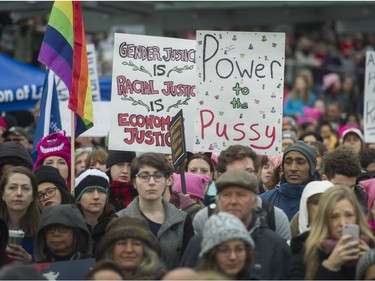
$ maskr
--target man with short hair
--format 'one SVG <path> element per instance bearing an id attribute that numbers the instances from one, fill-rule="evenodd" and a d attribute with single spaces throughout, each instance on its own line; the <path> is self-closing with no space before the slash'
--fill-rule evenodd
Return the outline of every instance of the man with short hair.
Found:
<path id="1" fill-rule="evenodd" d="M 248 171 L 251 174 L 257 174 L 258 170 L 257 154 L 249 147 L 241 145 L 232 145 L 221 152 L 218 158 L 218 163 L 217 170 L 219 175 L 229 170 L 236 168 Z M 257 195 L 257 206 L 266 210 L 266 216 L 268 227 L 273 230 L 283 238 L 287 240 L 291 239 L 291 232 L 288 219 L 284 212 L 279 208 L 273 206 L 266 202 L 262 202 L 261 198 Z M 210 212 L 217 206 L 210 206 L 199 211 L 194 218 L 193 225 L 195 233 L 201 232 L 208 217 L 209 210 Z"/>
<path id="2" fill-rule="evenodd" d="M 217 179 L 216 183 L 218 194 L 217 202 L 220 207 L 220 211 L 228 212 L 238 217 L 246 226 L 255 244 L 254 253 L 254 264 L 251 275 L 259 277 L 259 279 L 286 279 L 291 255 L 290 249 L 285 240 L 267 227 L 264 223 L 263 217 L 259 215 L 260 209 L 257 205 L 257 201 L 258 181 L 256 176 L 246 171 L 245 169 L 233 168 L 225 172 Z M 202 233 L 197 233 L 189 242 L 181 261 L 180 266 L 194 267 L 197 265 L 202 239 Z M 240 163 L 245 164 L 248 159 Z"/>
<path id="3" fill-rule="evenodd" d="M 345 185 L 352 189 L 356 196 L 359 202 L 367 214 L 367 196 L 365 192 L 361 187 L 357 185 L 357 178 L 361 173 L 361 167 L 359 157 L 357 153 L 350 147 L 344 146 L 343 145 L 336 148 L 331 152 L 328 153 L 323 157 L 321 170 L 322 180 L 329 180 L 334 184 L 338 184 Z"/>
<path id="4" fill-rule="evenodd" d="M 314 146 L 307 144 L 302 141 L 297 141 L 296 143 L 286 148 L 286 149 L 283 155 L 282 165 L 283 173 L 280 183 L 273 189 L 261 194 L 260 197 L 264 200 L 282 209 L 285 213 L 290 221 L 299 210 L 301 195 L 307 183 L 314 180 L 319 180 L 319 176 L 316 172 L 317 154 Z"/>

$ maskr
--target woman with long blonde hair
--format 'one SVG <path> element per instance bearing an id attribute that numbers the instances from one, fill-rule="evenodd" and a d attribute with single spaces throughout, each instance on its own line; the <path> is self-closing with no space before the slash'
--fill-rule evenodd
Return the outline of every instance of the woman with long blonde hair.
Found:
<path id="1" fill-rule="evenodd" d="M 358 260 L 364 253 L 374 246 L 374 237 L 368 226 L 366 218 L 353 192 L 346 186 L 340 185 L 336 185 L 324 192 L 320 199 L 318 211 L 311 225 L 311 231 L 306 241 L 304 258 L 306 266 L 305 279 L 354 279 L 355 275 L 355 267 Z M 360 240 L 355 240 L 349 235 L 343 235 L 343 224 L 358 224 L 360 233 Z"/>

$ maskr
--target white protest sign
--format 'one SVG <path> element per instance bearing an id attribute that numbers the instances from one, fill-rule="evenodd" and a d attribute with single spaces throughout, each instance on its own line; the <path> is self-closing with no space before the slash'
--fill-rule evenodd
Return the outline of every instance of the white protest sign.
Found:
<path id="1" fill-rule="evenodd" d="M 366 143 L 375 143 L 375 52 L 366 52 L 365 84 L 364 103 L 364 137 Z"/>
<path id="2" fill-rule="evenodd" d="M 106 136 L 109 131 L 109 125 L 110 121 L 109 120 L 110 102 L 106 101 L 106 102 L 102 101 L 93 102 L 94 120 L 94 126 L 80 135 L 80 136 L 85 137 L 99 137 Z M 59 106 L 61 119 L 62 128 L 66 131 L 67 136 L 71 136 L 71 111 L 68 107 L 68 102 L 66 101 L 64 102 L 59 102 Z"/>
<path id="3" fill-rule="evenodd" d="M 93 101 L 99 101 L 101 100 L 98 74 L 95 48 L 94 44 L 87 44 L 86 49 L 87 47 L 87 52 L 88 64 L 90 79 L 92 93 L 92 97 Z M 56 85 L 59 101 L 65 101 L 69 99 L 69 92 L 62 80 L 56 75 L 55 77 Z"/>
<path id="4" fill-rule="evenodd" d="M 197 44 L 196 63 L 198 75 L 197 91 L 197 110 L 195 116 L 195 151 L 213 151 L 220 152 L 230 145 L 239 144 L 251 147 L 259 155 L 277 155 L 281 153 L 281 130 L 284 75 L 285 51 L 285 33 L 245 32 L 203 31 L 197 31 Z"/>
<path id="5" fill-rule="evenodd" d="M 116 33 L 114 39 L 114 47 L 110 121 L 109 150 L 128 150 L 142 152 L 152 151 L 162 153 L 171 153 L 171 144 L 169 132 L 169 124 L 172 118 L 181 108 L 185 117 L 185 128 L 192 131 L 194 121 L 192 117 L 195 112 L 195 85 L 196 81 L 195 58 L 195 41 L 190 40 Z M 187 134 L 186 141 L 188 150 L 193 148 L 193 134 Z"/>

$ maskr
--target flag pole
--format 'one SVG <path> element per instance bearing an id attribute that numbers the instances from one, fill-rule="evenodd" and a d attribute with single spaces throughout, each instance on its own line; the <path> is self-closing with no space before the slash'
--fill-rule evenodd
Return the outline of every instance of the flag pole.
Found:
<path id="1" fill-rule="evenodd" d="M 75 183 L 75 134 L 74 117 L 74 113 L 75 112 L 71 111 L 71 162 L 70 179 L 71 183 L 70 186 L 71 190 L 71 194 L 74 196 Z"/>

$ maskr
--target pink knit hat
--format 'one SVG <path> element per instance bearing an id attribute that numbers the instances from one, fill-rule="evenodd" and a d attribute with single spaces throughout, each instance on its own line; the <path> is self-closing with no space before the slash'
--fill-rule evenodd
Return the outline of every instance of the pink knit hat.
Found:
<path id="1" fill-rule="evenodd" d="M 278 168 L 281 165 L 282 161 L 282 156 L 278 156 L 270 155 L 268 157 L 269 162 L 270 162 L 274 169 Z"/>
<path id="2" fill-rule="evenodd" d="M 367 194 L 368 198 L 367 204 L 368 210 L 368 212 L 370 212 L 374 202 L 375 198 L 375 178 L 371 178 L 363 181 L 360 181 L 359 184 L 361 186 L 364 188 Z"/>
<path id="3" fill-rule="evenodd" d="M 330 73 L 324 76 L 323 77 L 323 81 L 322 90 L 325 91 L 333 85 L 335 81 L 336 81 L 340 80 L 340 76 L 338 74 L 334 73 Z"/>
<path id="4" fill-rule="evenodd" d="M 185 173 L 186 191 L 187 193 L 200 199 L 204 199 L 205 190 L 206 184 L 210 182 L 211 178 L 209 176 L 187 172 Z M 173 189 L 182 192 L 181 175 L 179 174 L 173 173 L 173 177 L 174 181 Z"/>
<path id="5" fill-rule="evenodd" d="M 65 131 L 62 131 L 62 133 L 53 133 L 42 138 L 38 143 L 36 148 L 38 153 L 36 161 L 33 170 L 37 169 L 47 157 L 52 156 L 58 156 L 64 158 L 67 163 L 70 173 L 71 159 L 70 151 L 71 147 L 70 141 L 65 135 Z"/>

